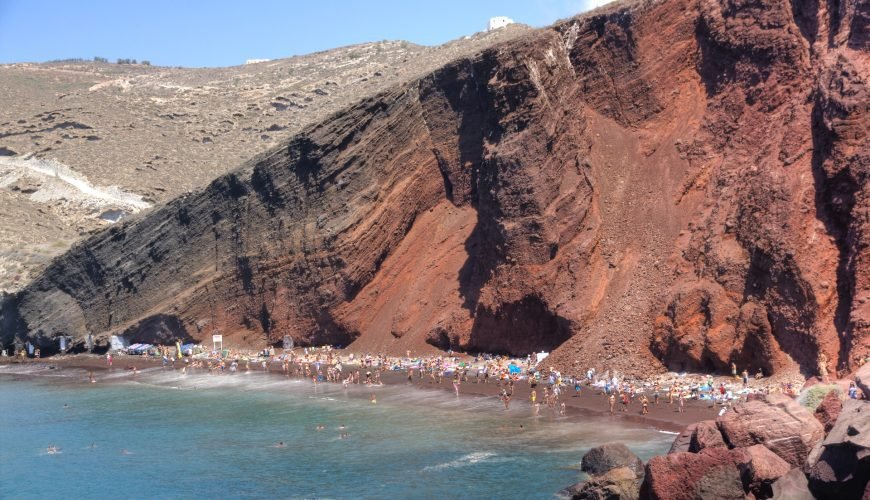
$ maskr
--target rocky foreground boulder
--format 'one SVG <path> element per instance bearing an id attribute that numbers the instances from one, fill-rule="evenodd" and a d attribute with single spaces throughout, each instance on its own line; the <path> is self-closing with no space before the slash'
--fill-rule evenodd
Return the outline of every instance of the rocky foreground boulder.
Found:
<path id="1" fill-rule="evenodd" d="M 574 500 L 609 500 L 622 499 L 631 500 L 639 498 L 639 490 L 644 472 L 643 462 L 622 443 L 616 442 L 601 445 L 592 449 L 583 456 L 581 464 L 581 470 L 590 475 L 589 479 L 570 487 L 562 492 Z"/>
<path id="2" fill-rule="evenodd" d="M 774 497 L 774 484 L 793 469 L 802 470 L 810 451 L 824 439 L 824 428 L 814 415 L 791 398 L 780 394 L 774 394 L 735 405 L 732 410 L 712 421 L 703 421 L 691 425 L 676 438 L 671 450 L 667 455 L 652 458 L 647 464 L 640 494 L 641 498 L 676 500 L 706 498 L 745 498 L 748 494 L 757 499 Z M 801 485 L 783 481 L 778 488 L 794 491 Z"/>
<path id="3" fill-rule="evenodd" d="M 737 405 L 715 421 L 725 442 L 732 448 L 748 447 L 757 444 L 764 445 L 794 467 L 802 467 L 814 446 L 824 438 L 824 427 L 809 411 L 792 398 L 781 394 L 770 394 L 762 400 L 757 400 Z"/>
<path id="4" fill-rule="evenodd" d="M 820 498 L 842 499 L 861 498 L 868 490 L 870 478 L 870 401 L 848 400 L 843 405 L 840 414 L 828 435 L 813 451 L 808 460 L 809 486 L 812 492 Z"/>
<path id="5" fill-rule="evenodd" d="M 822 423 L 826 435 L 832 429 L 842 409 L 843 403 L 838 392 L 832 389 L 824 398 L 814 412 L 814 416 Z"/>

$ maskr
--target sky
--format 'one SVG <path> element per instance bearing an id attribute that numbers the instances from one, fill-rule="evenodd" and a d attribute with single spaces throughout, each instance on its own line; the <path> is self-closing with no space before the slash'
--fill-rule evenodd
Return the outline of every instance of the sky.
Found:
<path id="1" fill-rule="evenodd" d="M 101 0 L 80 1 L 0 0 L 0 63 L 23 62 L 40 62 L 59 59 L 104 57 L 113 62 L 119 58 L 149 60 L 153 65 L 199 67 L 240 65 L 247 59 L 288 57 L 358 43 L 383 40 L 404 40 L 425 45 L 435 45 L 483 30 L 491 16 L 509 16 L 517 22 L 539 27 L 607 3 L 603 0 L 340 0 L 271 1 Z"/>

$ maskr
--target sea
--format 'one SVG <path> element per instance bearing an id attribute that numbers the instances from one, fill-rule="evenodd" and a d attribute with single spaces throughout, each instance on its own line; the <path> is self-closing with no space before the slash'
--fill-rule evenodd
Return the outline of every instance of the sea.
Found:
<path id="1" fill-rule="evenodd" d="M 497 397 L 457 396 L 448 391 L 419 389 L 397 384 L 371 388 L 321 384 L 257 372 L 220 375 L 184 374 L 177 370 L 147 369 L 133 376 L 128 371 L 97 372 L 98 383 L 88 383 L 87 372 L 0 365 L 0 499 L 180 498 L 522 498 L 556 498 L 558 491 L 584 478 L 578 466 L 587 449 L 608 441 L 622 441 L 644 460 L 667 451 L 674 437 L 673 433 L 593 415 L 577 416 L 533 415 L 528 405 L 517 400 L 507 412 Z"/>

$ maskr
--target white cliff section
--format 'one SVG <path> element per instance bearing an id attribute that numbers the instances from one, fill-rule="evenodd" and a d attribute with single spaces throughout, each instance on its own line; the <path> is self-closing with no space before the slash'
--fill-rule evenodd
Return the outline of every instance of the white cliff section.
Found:
<path id="1" fill-rule="evenodd" d="M 8 189 L 21 180 L 26 178 L 36 182 L 29 196 L 33 202 L 52 203 L 61 202 L 68 204 L 80 205 L 84 209 L 97 210 L 108 207 L 118 208 L 133 213 L 152 207 L 141 196 L 127 192 L 116 186 L 98 186 L 93 184 L 82 174 L 57 161 L 26 157 L 0 157 L 0 188 Z"/>

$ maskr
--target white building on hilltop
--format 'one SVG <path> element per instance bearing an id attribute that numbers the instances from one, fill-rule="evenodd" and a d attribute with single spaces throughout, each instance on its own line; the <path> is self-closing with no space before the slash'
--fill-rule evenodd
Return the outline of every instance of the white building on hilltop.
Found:
<path id="1" fill-rule="evenodd" d="M 490 31 L 502 28 L 510 24 L 514 24 L 514 20 L 508 17 L 502 16 L 494 17 L 489 19 L 487 31 Z"/>

